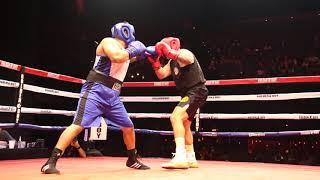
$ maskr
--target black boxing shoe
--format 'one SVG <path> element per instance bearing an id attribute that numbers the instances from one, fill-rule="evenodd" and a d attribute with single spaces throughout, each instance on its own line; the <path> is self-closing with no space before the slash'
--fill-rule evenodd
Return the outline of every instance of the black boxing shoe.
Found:
<path id="1" fill-rule="evenodd" d="M 60 172 L 57 168 L 56 170 L 56 164 L 54 163 L 48 163 L 48 162 L 44 164 L 41 169 L 41 172 L 45 174 L 60 174 Z"/>
<path id="2" fill-rule="evenodd" d="M 61 157 L 62 153 L 62 151 L 60 149 L 54 148 L 52 152 L 51 156 L 48 160 L 41 168 L 41 172 L 45 174 L 59 174 L 60 172 L 60 171 L 56 169 L 56 164 L 57 160 Z"/>
<path id="3" fill-rule="evenodd" d="M 146 165 L 145 165 L 137 159 L 137 155 L 138 156 L 135 149 L 131 149 L 133 150 L 128 150 L 128 159 L 126 163 L 126 166 L 134 169 L 145 170 L 150 169 L 150 167 Z"/>
<path id="4" fill-rule="evenodd" d="M 146 170 L 151 168 L 147 166 L 140 162 L 139 160 L 135 159 L 128 159 L 126 163 L 126 166 L 134 169 L 145 170 Z"/>

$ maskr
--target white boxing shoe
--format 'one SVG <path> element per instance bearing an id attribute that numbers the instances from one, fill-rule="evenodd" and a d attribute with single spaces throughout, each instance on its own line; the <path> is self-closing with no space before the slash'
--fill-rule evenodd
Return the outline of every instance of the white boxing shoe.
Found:
<path id="1" fill-rule="evenodd" d="M 173 153 L 174 157 L 169 162 L 162 164 L 162 168 L 169 169 L 188 169 L 189 167 L 189 165 L 186 157 L 186 153 Z"/>
<path id="2" fill-rule="evenodd" d="M 199 167 L 198 163 L 196 159 L 195 153 L 193 152 L 188 152 L 190 153 L 186 153 L 186 156 L 189 168 L 197 168 Z"/>

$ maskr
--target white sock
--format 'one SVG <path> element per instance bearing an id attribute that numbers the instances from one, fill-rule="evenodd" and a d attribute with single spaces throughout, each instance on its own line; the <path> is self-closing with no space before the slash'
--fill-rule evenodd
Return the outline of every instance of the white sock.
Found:
<path id="1" fill-rule="evenodd" d="M 193 144 L 189 145 L 186 145 L 186 156 L 188 161 L 196 161 L 196 159 L 194 149 Z"/>
<path id="2" fill-rule="evenodd" d="M 194 148 L 193 144 L 189 144 L 191 145 L 185 145 L 186 152 L 189 153 L 194 153 Z"/>
<path id="3" fill-rule="evenodd" d="M 176 153 L 184 153 L 186 152 L 185 145 L 185 139 L 182 137 L 177 137 L 179 138 L 175 138 L 176 149 Z"/>

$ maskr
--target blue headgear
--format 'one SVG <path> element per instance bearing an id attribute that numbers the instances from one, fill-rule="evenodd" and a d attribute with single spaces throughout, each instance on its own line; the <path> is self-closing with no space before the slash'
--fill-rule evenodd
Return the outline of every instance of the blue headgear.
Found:
<path id="1" fill-rule="evenodd" d="M 116 23 L 111 29 L 112 35 L 113 38 L 117 38 L 123 40 L 126 44 L 127 45 L 131 42 L 135 40 L 135 35 L 134 37 L 135 30 L 133 25 L 132 25 L 127 22 Z"/>

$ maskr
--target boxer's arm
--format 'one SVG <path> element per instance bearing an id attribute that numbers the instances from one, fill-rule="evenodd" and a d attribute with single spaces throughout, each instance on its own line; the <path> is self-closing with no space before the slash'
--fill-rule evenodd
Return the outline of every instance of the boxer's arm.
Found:
<path id="1" fill-rule="evenodd" d="M 73 140 L 70 145 L 76 149 L 77 149 L 78 152 L 80 157 L 85 158 L 86 157 L 86 153 L 81 147 L 78 141 L 77 140 Z"/>
<path id="2" fill-rule="evenodd" d="M 77 149 L 80 157 L 85 158 L 86 158 L 86 152 L 79 146 Z"/>
<path id="3" fill-rule="evenodd" d="M 155 48 L 155 46 L 150 46 L 146 48 L 146 56 L 148 57 L 148 61 L 151 63 L 152 67 L 154 70 L 158 78 L 161 80 L 171 75 L 170 62 L 168 63 L 163 67 L 162 67 L 159 59 L 160 57 L 156 51 Z"/>
<path id="4" fill-rule="evenodd" d="M 158 54 L 166 57 L 167 58 L 174 60 L 176 60 L 183 64 L 192 64 L 194 61 L 194 57 L 193 53 L 186 49 L 178 49 L 180 50 L 171 49 L 171 47 L 167 44 L 163 42 L 159 42 L 155 45 L 155 49 Z"/>
<path id="5" fill-rule="evenodd" d="M 157 42 L 155 46 L 155 50 L 159 55 L 164 56 L 169 59 L 176 60 L 177 60 L 178 57 L 180 53 L 180 51 L 178 50 L 171 49 L 171 47 L 167 44 L 163 42 Z"/>
<path id="6" fill-rule="evenodd" d="M 99 43 L 98 49 L 99 47 L 100 46 L 103 50 L 104 54 L 109 57 L 112 62 L 121 63 L 126 61 L 129 60 L 129 53 L 124 49 L 119 48 L 119 46 L 117 45 L 115 40 L 111 38 L 104 38 L 100 44 Z"/>
<path id="7" fill-rule="evenodd" d="M 170 62 L 170 60 L 166 65 L 158 69 L 155 69 L 155 73 L 160 80 L 161 80 L 171 75 Z"/>
<path id="8" fill-rule="evenodd" d="M 178 61 L 186 65 L 191 64 L 194 62 L 194 54 L 190 51 L 186 49 L 180 49 L 179 56 L 178 55 L 177 61 Z"/>

